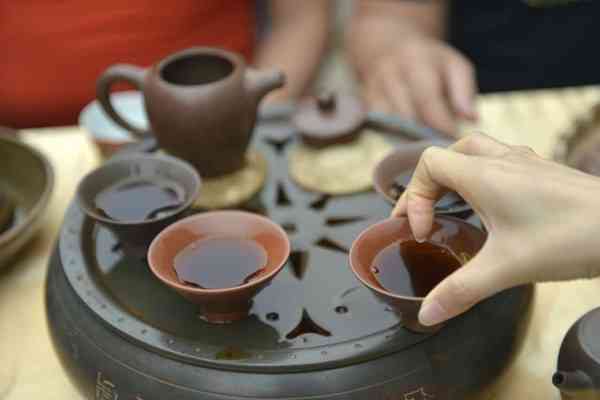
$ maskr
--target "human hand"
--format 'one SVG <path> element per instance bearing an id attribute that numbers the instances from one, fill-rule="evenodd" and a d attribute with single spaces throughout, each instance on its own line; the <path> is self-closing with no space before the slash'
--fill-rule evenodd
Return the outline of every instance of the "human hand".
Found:
<path id="1" fill-rule="evenodd" d="M 471 63 L 464 56 L 441 40 L 417 34 L 409 34 L 395 43 L 386 53 L 382 53 L 370 63 L 370 71 L 363 71 L 364 96 L 369 108 L 379 111 L 396 113 L 405 118 L 421 122 L 450 135 L 456 134 L 457 119 L 475 120 L 477 116 L 475 107 L 476 85 L 474 69 Z"/>
<path id="2" fill-rule="evenodd" d="M 600 179 L 542 158 L 528 148 L 506 145 L 484 135 L 473 135 L 458 141 L 447 149 L 431 147 L 423 153 L 412 179 L 393 211 L 394 216 L 406 215 L 416 240 L 426 239 L 431 229 L 434 216 L 433 205 L 448 189 L 458 192 L 477 212 L 488 231 L 488 240 L 476 256 L 432 290 L 424 301 L 419 316 L 422 325 L 434 325 L 462 313 L 478 302 L 504 289 L 532 282 L 564 280 L 600 276 L 600 247 L 597 242 L 600 232 L 598 199 L 600 195 Z"/>

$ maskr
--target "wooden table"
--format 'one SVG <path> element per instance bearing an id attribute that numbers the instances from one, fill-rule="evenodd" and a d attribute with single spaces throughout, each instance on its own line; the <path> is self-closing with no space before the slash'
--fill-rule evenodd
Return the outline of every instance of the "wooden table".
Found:
<path id="1" fill-rule="evenodd" d="M 49 156 L 56 170 L 57 182 L 44 227 L 38 237 L 10 268 L 0 273 L 0 400 L 74 400 L 80 398 L 66 377 L 52 349 L 45 320 L 44 307 L 44 282 L 48 260 L 67 205 L 72 198 L 77 184 L 81 177 L 99 163 L 99 157 L 84 132 L 77 127 L 24 131 L 24 139 Z M 585 312 L 600 305 L 600 280 L 538 284 L 531 324 L 522 347 L 512 364 L 494 387 L 481 398 L 503 400 L 521 399 L 538 400 L 559 399 L 550 381 L 556 362 L 556 357 L 562 338 L 571 324 Z M 509 143 L 529 145 L 544 156 L 550 156 L 560 134 L 568 130 L 575 119 L 585 115 L 590 106 L 600 101 L 600 88 L 585 88 L 549 91 L 514 93 L 481 97 L 479 104 L 481 123 L 476 126 L 465 126 L 462 131 L 481 130 Z"/>

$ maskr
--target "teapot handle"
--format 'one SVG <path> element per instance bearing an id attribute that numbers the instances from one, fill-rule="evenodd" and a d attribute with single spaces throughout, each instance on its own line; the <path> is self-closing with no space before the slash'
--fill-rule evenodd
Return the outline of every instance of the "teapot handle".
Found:
<path id="1" fill-rule="evenodd" d="M 110 98 L 110 90 L 113 84 L 119 81 L 125 81 L 135 86 L 138 90 L 143 91 L 143 79 L 145 74 L 145 70 L 131 65 L 123 64 L 118 64 L 108 68 L 100 77 L 97 82 L 96 88 L 98 101 L 103 109 L 114 122 L 131 132 L 139 138 L 147 138 L 152 136 L 149 130 L 140 128 L 135 126 L 122 117 L 116 110 L 113 105 Z"/>

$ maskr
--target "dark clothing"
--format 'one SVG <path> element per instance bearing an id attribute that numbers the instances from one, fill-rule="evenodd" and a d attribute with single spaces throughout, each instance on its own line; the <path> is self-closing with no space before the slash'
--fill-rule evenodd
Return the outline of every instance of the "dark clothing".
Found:
<path id="1" fill-rule="evenodd" d="M 450 0 L 449 27 L 450 42 L 475 64 L 480 91 L 485 92 L 584 85 L 600 83 L 600 50 L 598 46 L 600 35 L 600 0 L 582 0 L 552 7 L 540 8 L 530 6 L 521 0 Z"/>

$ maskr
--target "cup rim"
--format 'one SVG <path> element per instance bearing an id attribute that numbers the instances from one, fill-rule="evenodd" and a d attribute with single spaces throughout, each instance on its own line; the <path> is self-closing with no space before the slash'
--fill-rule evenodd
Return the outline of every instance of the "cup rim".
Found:
<path id="1" fill-rule="evenodd" d="M 257 286 L 272 279 L 281 271 L 288 261 L 291 250 L 291 246 L 288 235 L 281 226 L 268 218 L 259 214 L 237 210 L 222 210 L 220 211 L 210 211 L 190 216 L 182 219 L 170 225 L 161 231 L 152 241 L 148 249 L 147 254 L 148 264 L 154 276 L 159 279 L 168 286 L 187 293 L 196 295 L 201 294 L 205 295 L 214 294 L 228 294 L 233 293 Z M 243 218 L 251 218 L 262 221 L 277 231 L 285 246 L 284 251 L 285 257 L 283 257 L 279 265 L 270 272 L 259 278 L 239 286 L 223 288 L 211 289 L 200 288 L 188 285 L 166 278 L 156 267 L 155 263 L 152 262 L 152 256 L 156 251 L 159 242 L 163 239 L 165 234 L 172 231 L 177 230 L 195 220 L 201 220 L 210 217 L 219 217 L 219 215 L 233 216 L 237 215 Z"/>
<path id="2" fill-rule="evenodd" d="M 349 261 L 350 267 L 356 278 L 365 286 L 371 290 L 374 291 L 383 296 L 399 300 L 415 302 L 415 303 L 422 302 L 426 297 L 399 295 L 373 285 L 367 281 L 358 273 L 354 262 L 353 261 L 358 247 L 357 244 L 365 236 L 381 226 L 392 222 L 399 219 L 403 219 L 408 222 L 408 217 L 390 217 L 374 224 L 363 230 L 353 242 L 349 252 Z M 475 229 L 479 230 L 480 229 L 459 218 L 447 215 L 436 215 L 435 219 L 442 219 L 462 225 L 467 225 L 471 226 Z"/>
<path id="3" fill-rule="evenodd" d="M 195 169 L 189 163 L 171 156 L 165 155 L 158 156 L 147 154 L 136 154 L 131 156 L 114 158 L 88 173 L 78 184 L 76 194 L 79 205 L 90 218 L 108 225 L 121 227 L 128 226 L 141 226 L 154 224 L 163 221 L 176 215 L 191 207 L 194 202 L 199 195 L 202 184 L 202 179 Z M 121 163 L 127 164 L 139 159 L 156 161 L 157 160 L 164 160 L 190 173 L 193 178 L 195 186 L 193 193 L 187 194 L 184 202 L 170 213 L 155 219 L 138 221 L 122 221 L 104 217 L 91 208 L 88 203 L 84 198 L 82 191 L 84 184 L 91 179 L 104 168 Z"/>
<path id="4" fill-rule="evenodd" d="M 434 141 L 426 140 L 428 141 L 421 141 L 411 142 L 401 146 L 391 152 L 378 163 L 373 171 L 373 185 L 376 192 L 383 197 L 388 203 L 395 204 L 396 202 L 385 190 L 379 177 L 382 175 L 382 171 L 386 165 L 391 161 L 388 160 L 395 158 L 401 152 L 406 153 L 423 147 L 423 151 L 430 146 L 435 145 Z"/>
<path id="5" fill-rule="evenodd" d="M 372 178 L 374 188 L 376 193 L 380 195 L 386 202 L 392 205 L 396 204 L 397 200 L 390 196 L 383 184 L 384 180 L 380 179 L 387 174 L 382 173 L 388 165 L 393 163 L 395 159 L 404 155 L 409 154 L 422 148 L 422 152 L 432 146 L 439 146 L 446 147 L 451 143 L 444 139 L 440 139 L 422 140 L 408 143 L 396 148 L 383 158 L 376 166 L 373 171 Z M 472 207 L 459 193 L 455 192 L 465 203 L 450 208 L 442 209 L 435 208 L 435 215 L 443 215 L 454 216 L 473 211 Z M 394 175 L 395 178 L 409 170 L 409 169 L 398 170 Z"/>

